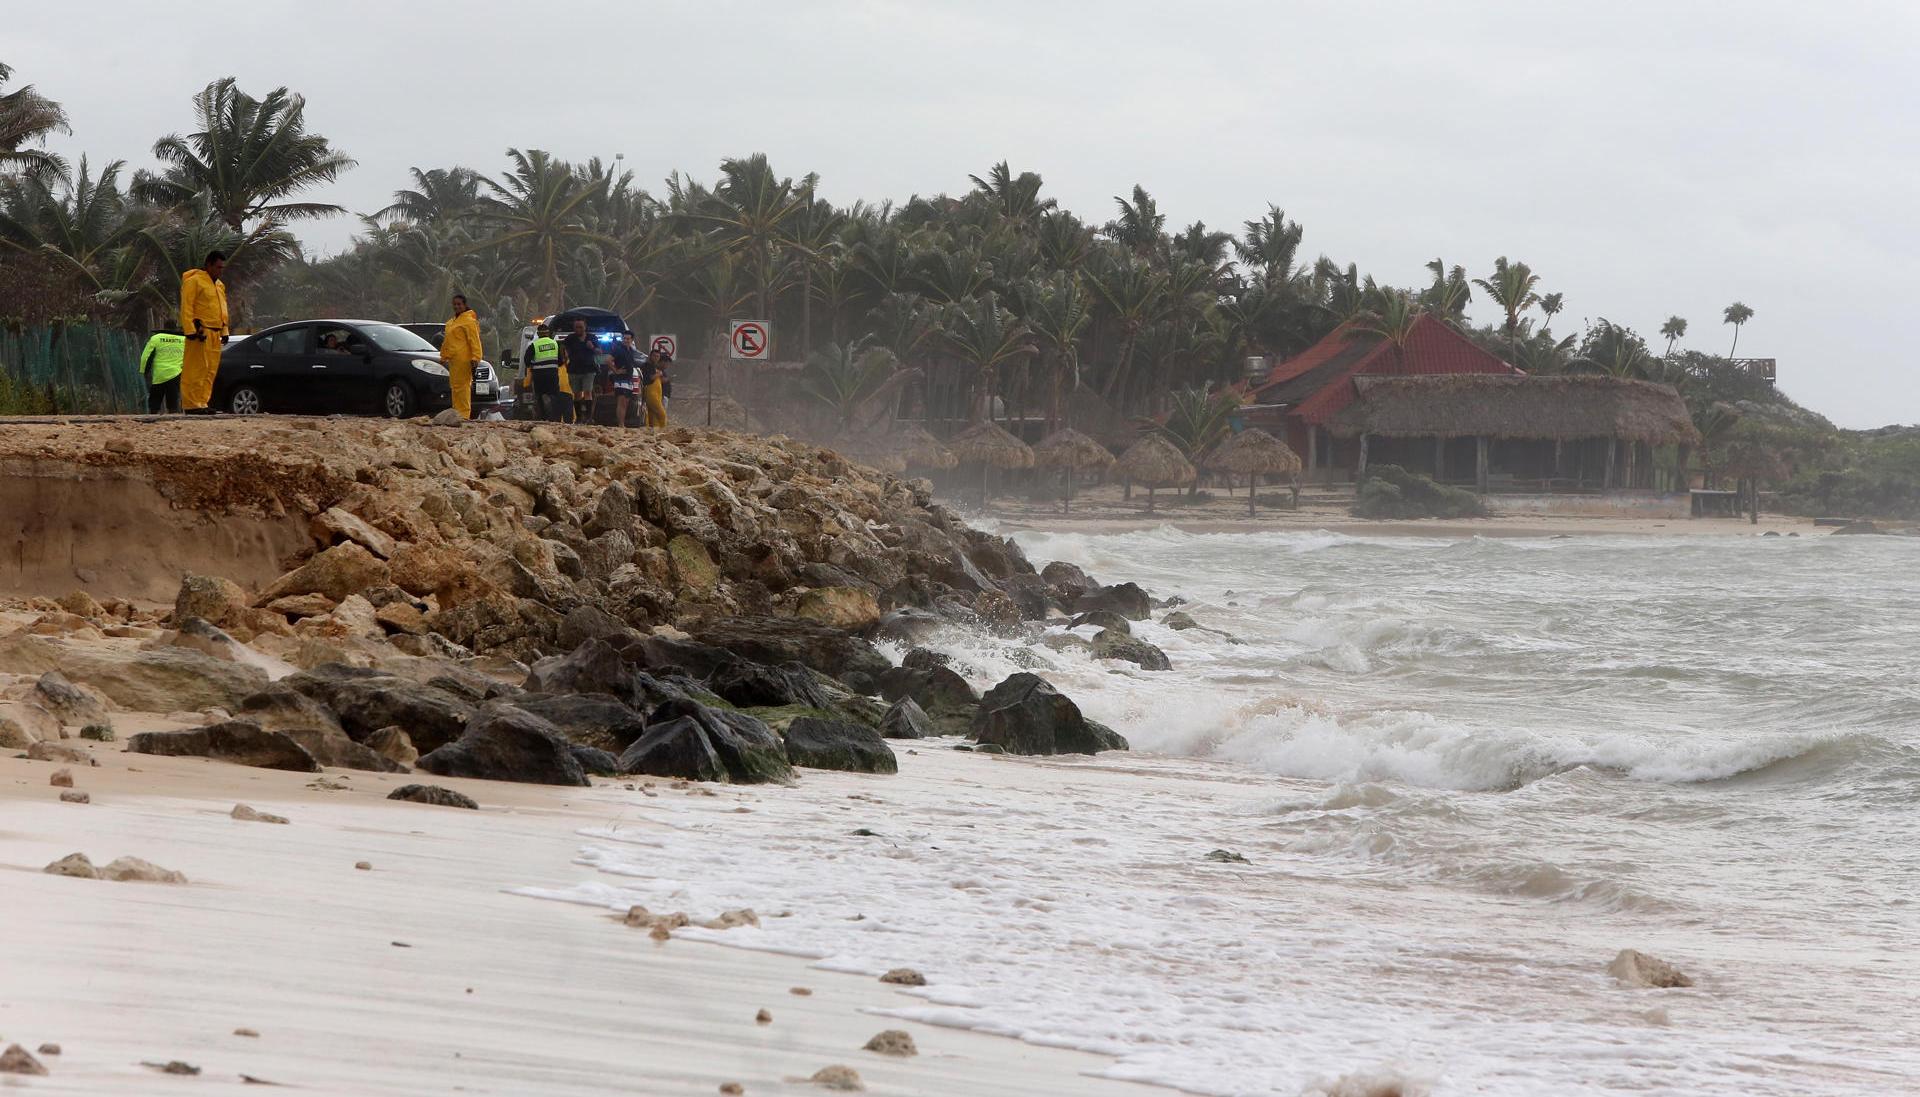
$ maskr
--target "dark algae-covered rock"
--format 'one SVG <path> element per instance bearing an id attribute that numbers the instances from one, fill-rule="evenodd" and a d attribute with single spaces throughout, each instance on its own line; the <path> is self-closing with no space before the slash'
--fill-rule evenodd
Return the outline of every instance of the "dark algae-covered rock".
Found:
<path id="1" fill-rule="evenodd" d="M 1111 729 L 1085 718 L 1075 703 L 1032 672 L 1020 672 L 1008 677 L 984 696 L 972 722 L 972 736 L 978 743 L 997 746 L 1012 754 L 1047 755 L 1070 753 L 1089 754 L 1101 751 L 1129 749 L 1126 741 Z"/>
<path id="2" fill-rule="evenodd" d="M 801 716 L 792 721 L 786 729 L 784 740 L 788 758 L 793 765 L 809 768 L 871 773 L 891 774 L 897 772 L 897 759 L 876 729 L 845 721 Z"/>

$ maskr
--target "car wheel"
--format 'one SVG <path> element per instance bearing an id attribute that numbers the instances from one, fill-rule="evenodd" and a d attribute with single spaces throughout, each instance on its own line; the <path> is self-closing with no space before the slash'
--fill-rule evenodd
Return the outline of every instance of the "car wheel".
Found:
<path id="1" fill-rule="evenodd" d="M 260 391 L 252 385 L 243 384 L 236 387 L 228 394 L 227 407 L 232 414 L 241 415 L 259 415 L 264 409 L 264 402 Z"/>
<path id="2" fill-rule="evenodd" d="M 404 382 L 396 379 L 390 382 L 385 392 L 382 405 L 384 414 L 390 418 L 401 419 L 410 417 L 413 413 L 415 402 L 415 397 L 411 387 Z"/>

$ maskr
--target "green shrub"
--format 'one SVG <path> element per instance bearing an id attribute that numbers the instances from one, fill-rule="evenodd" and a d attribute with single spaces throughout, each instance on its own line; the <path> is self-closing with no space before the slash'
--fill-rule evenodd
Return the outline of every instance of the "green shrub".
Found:
<path id="1" fill-rule="evenodd" d="M 1352 513 L 1358 517 L 1379 519 L 1450 518 L 1484 517 L 1487 512 L 1481 500 L 1474 492 L 1438 484 L 1428 477 L 1410 472 L 1393 465 L 1368 466 L 1366 479 L 1359 487 Z"/>
<path id="2" fill-rule="evenodd" d="M 46 393 L 18 379 L 3 367 L 0 367 L 0 415 L 41 415 L 52 414 L 55 410 Z"/>

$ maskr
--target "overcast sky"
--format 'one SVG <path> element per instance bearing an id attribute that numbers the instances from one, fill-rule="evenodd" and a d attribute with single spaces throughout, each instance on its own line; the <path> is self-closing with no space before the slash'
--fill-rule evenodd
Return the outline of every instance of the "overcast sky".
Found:
<path id="1" fill-rule="evenodd" d="M 1757 311 L 1739 339 L 1742 355 L 1778 357 L 1781 387 L 1846 427 L 1920 421 L 1920 357 L 1910 348 L 1920 152 L 1920 6 L 1904 0 L 1665 2 L 1096 3 L 819 0 L 815 2 L 546 0 L 540 3 L 198 0 L 188 27 L 174 4 L 9 4 L 0 58 L 69 109 L 75 133 L 56 148 L 145 165 L 155 137 L 191 128 L 190 96 L 224 74 L 257 95 L 283 84 L 307 96 L 309 124 L 360 162 L 322 197 L 362 212 L 383 206 L 410 166 L 468 165 L 499 172 L 508 146 L 544 148 L 569 159 L 619 154 L 650 188 L 675 169 L 709 180 L 722 157 L 765 151 L 782 174 L 821 173 L 823 194 L 838 202 L 960 191 L 998 159 L 1044 175 L 1047 194 L 1096 223 L 1136 181 L 1158 197 L 1173 229 L 1199 219 L 1232 230 L 1274 202 L 1306 228 L 1304 248 L 1403 286 L 1427 281 L 1421 264 L 1437 256 L 1483 275 L 1498 254 L 1526 260 L 1567 303 L 1560 330 L 1605 316 L 1650 337 L 1671 313 L 1691 321 L 1685 344 L 1725 354 L 1732 336 L 1720 312 L 1737 298 Z M 299 229 L 315 251 L 338 251 L 355 227 L 345 218 Z"/>

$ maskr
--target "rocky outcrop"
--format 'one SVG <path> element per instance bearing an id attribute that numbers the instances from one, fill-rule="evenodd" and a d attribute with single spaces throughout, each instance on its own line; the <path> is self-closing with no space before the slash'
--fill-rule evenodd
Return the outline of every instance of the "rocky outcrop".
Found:
<path id="1" fill-rule="evenodd" d="M 143 712 L 199 711 L 215 708 L 232 708 L 241 699 L 267 685 L 267 673 L 256 667 L 217 660 L 192 650 L 169 647 L 134 652 L 96 647 L 56 646 L 36 637 L 17 634 L 0 639 L 0 670 L 38 675 L 58 669 L 68 680 L 92 687 L 119 709 Z"/>
<path id="2" fill-rule="evenodd" d="M 892 704 L 882 717 L 879 730 L 884 738 L 895 739 L 920 739 L 936 734 L 933 721 L 911 697 L 903 697 Z"/>
<path id="3" fill-rule="evenodd" d="M 1092 642 L 1092 651 L 1097 658 L 1130 662 L 1148 671 L 1164 671 L 1172 669 L 1172 664 L 1164 652 L 1156 646 L 1127 634 L 1105 629 L 1096 635 Z"/>
<path id="4" fill-rule="evenodd" d="M 106 699 L 94 690 L 74 684 L 58 671 L 48 671 L 36 681 L 25 700 L 40 707 L 58 719 L 61 724 L 82 727 L 93 725 L 112 727 L 112 720 Z"/>
<path id="5" fill-rule="evenodd" d="M 418 760 L 419 752 L 404 729 L 394 726 L 378 730 L 365 739 L 364 745 L 388 760 L 402 767 L 410 767 Z"/>
<path id="6" fill-rule="evenodd" d="M 1621 984 L 1629 987 L 1662 989 L 1691 987 L 1694 980 L 1665 960 L 1631 949 L 1624 949 L 1608 964 L 1607 971 Z"/>
<path id="7" fill-rule="evenodd" d="M 694 640 L 723 649 L 752 662 L 777 665 L 795 662 L 835 678 L 854 671 L 878 676 L 892 665 L 871 643 L 846 630 L 788 618 L 738 617 L 707 620 L 687 628 Z"/>
<path id="8" fill-rule="evenodd" d="M 616 760 L 619 773 L 727 783 L 731 778 L 702 723 L 686 715 L 671 719 L 656 721 L 641 738 L 632 743 Z"/>
<path id="9" fill-rule="evenodd" d="M 549 722 L 571 743 L 616 754 L 624 750 L 646 732 L 646 722 L 642 714 L 608 695 L 595 693 L 549 696 L 535 695 L 522 698 L 514 702 L 521 708 Z"/>
<path id="10" fill-rule="evenodd" d="M 321 551 L 299 568 L 283 576 L 261 593 L 256 603 L 264 605 L 276 599 L 292 595 L 321 594 L 337 602 L 366 589 L 387 584 L 390 580 L 389 564 L 357 543 L 345 542 Z"/>
<path id="11" fill-rule="evenodd" d="M 736 783 L 759 783 L 791 780 L 792 770 L 781 741 L 763 722 L 747 714 L 711 707 L 692 701 L 671 701 L 658 707 L 649 717 L 650 734 L 655 725 L 685 718 L 697 725 L 730 780 Z M 647 741 L 645 736 L 634 748 Z"/>
<path id="12" fill-rule="evenodd" d="M 811 717 L 798 717 L 788 725 L 783 737 L 788 759 L 793 765 L 808 768 L 855 772 L 889 774 L 898 772 L 897 759 L 876 729 L 846 721 Z"/>
<path id="13" fill-rule="evenodd" d="M 1012 675 L 988 692 L 982 699 L 972 724 L 972 735 L 979 743 L 997 746 L 1009 753 L 1029 755 L 1090 754 L 1102 751 L 1129 749 L 1125 740 L 1110 729 L 1084 717 L 1076 704 L 1040 677 L 1027 671 Z"/>
<path id="14" fill-rule="evenodd" d="M 1146 620 L 1150 618 L 1152 607 L 1151 598 L 1147 592 L 1136 584 L 1129 582 L 1089 589 L 1074 601 L 1072 608 L 1076 613 L 1086 613 L 1101 610 L 1111 611 L 1131 620 Z"/>
<path id="15" fill-rule="evenodd" d="M 288 676 L 281 684 L 318 701 L 331 711 L 347 734 L 358 741 L 383 728 L 397 726 L 405 730 L 417 748 L 429 752 L 463 735 L 476 707 L 469 699 L 435 686 L 424 685 L 383 672 L 337 664 L 325 664 L 303 673 Z"/>
<path id="16" fill-rule="evenodd" d="M 435 775 L 556 785 L 586 786 L 589 782 L 568 742 L 551 723 L 508 703 L 496 701 L 485 704 L 476 711 L 459 738 L 420 756 L 416 768 Z"/>
<path id="17" fill-rule="evenodd" d="M 300 772 L 318 772 L 322 767 L 311 754 L 295 740 L 279 732 L 269 731 L 248 720 L 229 720 L 199 728 L 178 731 L 140 733 L 129 738 L 126 749 L 130 753 L 173 756 L 195 756 L 240 765 Z"/>

